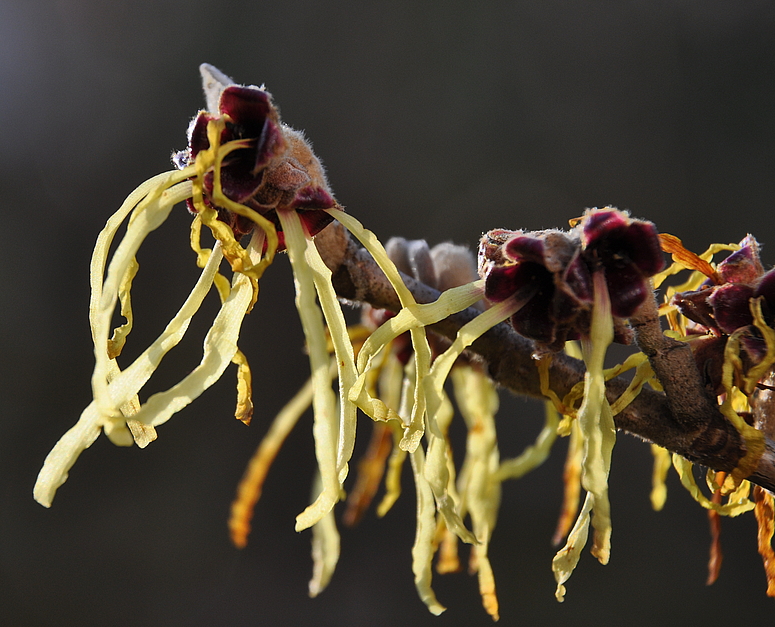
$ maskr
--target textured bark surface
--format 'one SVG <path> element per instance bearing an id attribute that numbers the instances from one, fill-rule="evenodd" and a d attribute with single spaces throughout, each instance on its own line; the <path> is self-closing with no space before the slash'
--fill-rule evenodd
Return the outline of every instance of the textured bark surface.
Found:
<path id="1" fill-rule="evenodd" d="M 647 356 L 666 392 L 660 393 L 646 388 L 614 419 L 618 428 L 683 456 L 693 462 L 721 471 L 731 472 L 745 453 L 744 442 L 737 431 L 720 412 L 714 399 L 702 383 L 688 345 L 665 337 L 661 331 L 654 301 L 648 301 L 631 319 L 639 347 Z M 333 273 L 334 285 L 340 297 L 349 301 L 395 310 L 400 308 L 396 294 L 368 252 L 358 246 L 338 223 L 318 234 L 316 241 L 324 259 Z M 532 358 L 534 343 L 516 334 L 507 323 L 501 323 L 474 342 L 470 349 L 486 362 L 491 377 L 500 385 L 517 394 L 541 398 L 538 371 Z M 585 374 L 583 362 L 558 352 L 550 366 L 550 387 L 562 398 Z M 768 437 L 765 450 L 756 470 L 748 479 L 771 491 L 775 491 L 775 443 Z M 459 328 L 478 314 L 477 310 L 469 308 L 432 326 L 432 331 L 453 339 Z M 404 280 L 419 303 L 434 302 L 439 292 L 405 275 Z M 627 388 L 628 382 L 620 377 L 607 382 L 608 397 L 612 402 Z"/>

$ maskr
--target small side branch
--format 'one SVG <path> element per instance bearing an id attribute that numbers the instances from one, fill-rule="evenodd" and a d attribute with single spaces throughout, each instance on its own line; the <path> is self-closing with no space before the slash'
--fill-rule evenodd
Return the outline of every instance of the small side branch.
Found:
<path id="1" fill-rule="evenodd" d="M 693 462 L 721 471 L 731 472 L 745 454 L 745 445 L 738 432 L 721 414 L 715 401 L 703 385 L 688 346 L 664 336 L 659 323 L 655 300 L 648 300 L 631 319 L 639 347 L 647 356 L 665 390 L 664 394 L 645 388 L 628 407 L 615 417 L 616 427 L 679 454 Z M 358 246 L 342 226 L 336 223 L 319 233 L 316 242 L 323 258 L 332 271 L 335 289 L 342 299 L 396 311 L 400 308 L 397 295 L 368 252 Z M 486 361 L 490 376 L 500 385 L 517 394 L 541 398 L 539 375 L 532 357 L 534 350 L 533 343 L 515 333 L 507 323 L 501 323 L 472 343 L 471 350 Z M 559 352 L 554 358 L 550 368 L 550 386 L 562 398 L 577 383 L 583 380 L 585 370 L 582 362 Z M 771 491 L 775 491 L 775 443 L 768 438 L 765 451 L 756 470 L 748 479 Z M 470 307 L 430 327 L 436 332 L 453 340 L 460 327 L 481 313 Z M 435 302 L 439 292 L 405 275 L 403 280 L 419 303 Z M 627 387 L 627 380 L 616 378 L 607 383 L 607 397 L 613 402 Z"/>

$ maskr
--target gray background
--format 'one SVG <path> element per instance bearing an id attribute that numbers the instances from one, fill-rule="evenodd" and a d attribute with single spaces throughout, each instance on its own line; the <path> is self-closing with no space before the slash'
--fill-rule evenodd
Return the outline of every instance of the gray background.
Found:
<path id="1" fill-rule="evenodd" d="M 702 250 L 711 241 L 737 241 L 750 231 L 766 244 L 775 240 L 772 210 L 775 193 L 775 9 L 772 2 L 386 2 L 129 2 L 1 0 L 0 5 L 1 216 L 0 433 L 0 624 L 5 625 L 485 625 L 491 623 L 479 605 L 475 581 L 465 573 L 436 577 L 437 594 L 450 610 L 437 620 L 428 614 L 414 592 L 410 569 L 414 500 L 412 486 L 384 521 L 370 515 L 359 528 L 343 531 L 343 556 L 331 586 L 317 600 L 307 598 L 309 535 L 293 532 L 293 518 L 307 503 L 313 466 L 310 417 L 300 423 L 269 477 L 249 547 L 241 552 L 230 546 L 225 524 L 235 485 L 271 417 L 307 376 L 287 261 L 280 258 L 262 282 L 261 299 L 246 324 L 241 345 L 254 367 L 257 413 L 248 429 L 232 419 L 233 372 L 160 430 L 160 439 L 146 450 L 116 448 L 103 437 L 83 455 L 49 511 L 31 501 L 31 488 L 44 456 L 90 400 L 91 346 L 87 322 L 89 255 L 99 229 L 134 185 L 169 167 L 170 151 L 184 147 L 187 121 L 202 104 L 197 65 L 206 60 L 244 83 L 267 83 L 289 124 L 305 129 L 325 163 L 338 200 L 384 239 L 392 235 L 474 244 L 486 229 L 561 227 L 588 207 L 615 203 Z M 502 624 L 546 625 L 766 623 L 773 614 L 756 548 L 753 516 L 723 522 L 725 561 L 719 582 L 706 588 L 707 518 L 672 479 L 666 511 L 654 514 L 649 508 L 650 456 L 647 446 L 624 435 L 615 448 L 611 483 L 614 523 L 612 562 L 604 569 L 585 553 L 562 606 L 554 601 L 550 541 L 559 507 L 562 445 L 542 469 L 504 488 L 504 503 L 491 551 L 501 602 Z M 138 325 L 126 351 L 135 355 L 160 331 L 197 276 L 187 244 L 188 215 L 181 208 L 143 249 L 135 294 Z M 516 455 L 540 426 L 540 406 L 504 396 L 500 423 L 503 455 Z M 171 354 L 153 389 L 165 388 L 196 364 L 213 298 L 183 345 Z M 764 263 L 775 261 L 765 246 Z"/>

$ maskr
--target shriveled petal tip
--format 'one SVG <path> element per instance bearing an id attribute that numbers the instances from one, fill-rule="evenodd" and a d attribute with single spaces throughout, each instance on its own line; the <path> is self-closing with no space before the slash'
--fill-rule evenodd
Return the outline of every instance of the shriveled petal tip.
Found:
<path id="1" fill-rule="evenodd" d="M 761 276 L 764 272 L 759 255 L 759 245 L 755 238 L 749 234 L 740 243 L 740 249 L 734 252 L 718 265 L 717 271 L 719 275 L 724 282 L 735 283 L 751 283 Z"/>

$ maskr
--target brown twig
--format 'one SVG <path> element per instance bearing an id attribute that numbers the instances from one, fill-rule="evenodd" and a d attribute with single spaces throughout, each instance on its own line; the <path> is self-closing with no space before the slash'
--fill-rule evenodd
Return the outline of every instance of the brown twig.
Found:
<path id="1" fill-rule="evenodd" d="M 715 401 L 703 385 L 688 346 L 664 336 L 659 323 L 655 300 L 648 301 L 631 319 L 639 347 L 648 357 L 665 393 L 644 389 L 615 419 L 617 428 L 659 445 L 692 461 L 719 471 L 732 472 L 745 453 L 745 445 L 738 432 L 721 414 Z M 356 244 L 341 225 L 333 224 L 318 235 L 316 241 L 324 260 L 332 271 L 335 289 L 341 298 L 357 303 L 367 303 L 375 307 L 398 310 L 400 306 L 395 292 L 369 253 Z M 490 376 L 500 385 L 519 395 L 541 397 L 538 371 L 532 358 L 534 343 L 515 333 L 508 324 L 501 323 L 473 343 L 471 350 L 486 361 Z M 550 368 L 550 386 L 562 398 L 577 383 L 583 379 L 585 369 L 580 361 L 559 352 L 554 358 Z M 775 491 L 775 444 L 768 438 L 765 451 L 756 470 L 748 479 L 771 491 Z M 433 331 L 453 339 L 459 328 L 481 312 L 470 308 L 451 316 L 432 327 Z M 404 279 L 418 303 L 432 302 L 438 298 L 439 292 L 405 275 Z M 613 401 L 627 388 L 627 380 L 616 378 L 607 383 L 609 401 Z"/>

